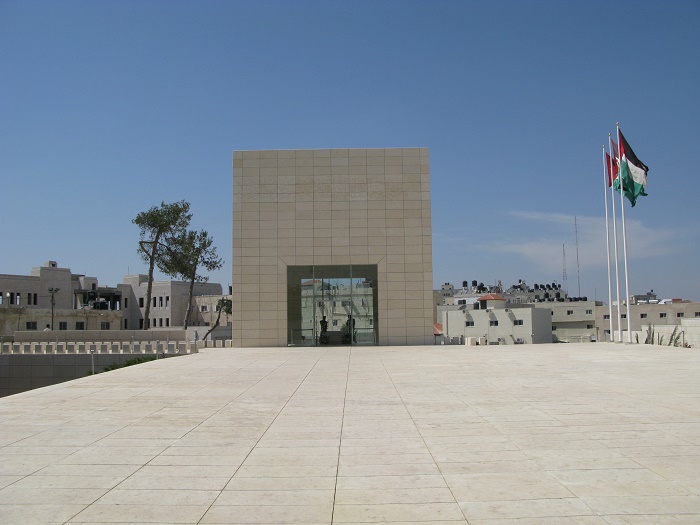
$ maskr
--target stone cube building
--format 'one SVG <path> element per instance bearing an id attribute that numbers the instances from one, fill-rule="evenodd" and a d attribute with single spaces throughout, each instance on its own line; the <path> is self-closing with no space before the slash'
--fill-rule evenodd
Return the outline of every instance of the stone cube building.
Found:
<path id="1" fill-rule="evenodd" d="M 233 161 L 233 304 L 232 337 L 234 346 L 243 347 L 298 345 L 419 345 L 433 343 L 432 246 L 429 153 L 427 148 L 393 148 L 389 149 L 344 149 L 235 151 Z"/>

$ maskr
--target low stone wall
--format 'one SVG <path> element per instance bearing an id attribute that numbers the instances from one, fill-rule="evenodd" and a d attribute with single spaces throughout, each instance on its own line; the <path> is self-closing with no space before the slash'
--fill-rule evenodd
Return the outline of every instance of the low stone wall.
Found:
<path id="1" fill-rule="evenodd" d="M 155 356 L 159 358 L 182 356 L 195 353 L 205 347 L 231 347 L 230 341 L 187 342 L 183 341 L 89 342 L 17 342 L 0 344 L 0 397 L 2 397 L 83 377 L 92 371 L 93 360 L 95 372 L 102 372 L 104 368 L 113 364 L 121 364 L 140 356 Z"/>

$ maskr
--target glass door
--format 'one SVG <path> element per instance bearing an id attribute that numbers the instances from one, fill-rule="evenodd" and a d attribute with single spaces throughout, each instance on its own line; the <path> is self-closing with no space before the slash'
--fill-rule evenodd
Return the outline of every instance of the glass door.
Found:
<path id="1" fill-rule="evenodd" d="M 348 345 L 376 345 L 378 341 L 376 267 L 371 265 L 355 266 L 332 265 L 334 266 L 300 266 L 288 267 L 288 344 L 293 346 Z"/>

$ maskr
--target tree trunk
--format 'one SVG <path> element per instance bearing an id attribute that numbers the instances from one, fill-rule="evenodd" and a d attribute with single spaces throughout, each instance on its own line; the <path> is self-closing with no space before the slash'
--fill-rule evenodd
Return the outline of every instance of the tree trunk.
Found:
<path id="1" fill-rule="evenodd" d="M 150 327 L 150 308 L 152 292 L 152 286 L 156 255 L 160 234 L 159 234 L 154 238 L 150 255 L 149 268 L 147 287 L 146 305 L 145 308 L 143 329 L 147 331 Z"/>
<path id="2" fill-rule="evenodd" d="M 223 304 L 219 309 L 217 317 L 215 323 L 205 335 L 203 339 L 204 341 L 220 324 L 220 320 L 221 314 L 223 310 Z"/>
<path id="3" fill-rule="evenodd" d="M 188 297 L 187 309 L 184 322 L 184 329 L 186 330 L 188 326 L 189 322 L 191 309 L 192 305 L 193 291 L 193 287 L 195 279 L 195 276 L 192 276 L 190 280 L 189 292 Z"/>

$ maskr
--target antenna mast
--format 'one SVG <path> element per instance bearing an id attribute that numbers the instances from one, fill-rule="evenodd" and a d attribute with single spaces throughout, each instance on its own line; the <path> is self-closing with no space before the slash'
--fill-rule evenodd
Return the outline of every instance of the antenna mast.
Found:
<path id="1" fill-rule="evenodd" d="M 577 218 L 575 215 L 575 229 L 576 251 L 577 272 L 578 288 L 578 297 L 581 297 L 580 273 L 579 256 L 578 232 L 577 227 Z"/>
<path id="2" fill-rule="evenodd" d="M 565 244 L 562 244 L 563 254 L 563 287 L 564 291 L 568 296 L 568 283 L 567 276 L 566 263 L 566 259 Z"/>

